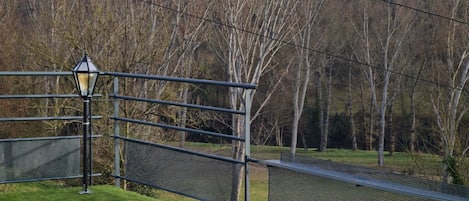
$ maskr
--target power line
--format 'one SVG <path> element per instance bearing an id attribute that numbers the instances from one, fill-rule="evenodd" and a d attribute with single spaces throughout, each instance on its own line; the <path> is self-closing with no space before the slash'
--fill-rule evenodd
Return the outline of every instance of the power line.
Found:
<path id="1" fill-rule="evenodd" d="M 208 18 L 200 16 L 190 13 L 166 6 L 152 2 L 144 0 L 140 0 L 141 2 L 164 9 L 184 15 L 198 19 L 218 25 L 226 27 L 232 29 L 247 33 L 272 40 L 288 45 L 308 50 L 309 51 L 335 58 L 345 61 L 373 68 L 378 70 L 387 72 L 403 76 L 410 78 L 419 80 L 423 82 L 435 85 L 447 87 L 452 87 L 445 84 L 438 83 L 433 81 L 424 79 L 411 75 L 391 70 L 380 68 L 379 66 L 366 63 L 356 60 L 348 58 L 344 56 L 331 53 L 307 47 L 291 42 L 282 40 L 277 38 L 252 31 L 247 29 L 241 28 L 221 22 L 221 21 Z"/>
<path id="2" fill-rule="evenodd" d="M 445 16 L 432 12 L 417 8 L 402 4 L 396 3 L 392 1 L 388 0 L 380 0 L 386 3 L 402 7 L 407 9 L 414 10 L 414 11 L 423 13 L 429 15 L 434 16 L 448 20 L 460 23 L 465 25 L 469 25 L 469 23 L 467 22 L 456 19 L 449 17 Z"/>

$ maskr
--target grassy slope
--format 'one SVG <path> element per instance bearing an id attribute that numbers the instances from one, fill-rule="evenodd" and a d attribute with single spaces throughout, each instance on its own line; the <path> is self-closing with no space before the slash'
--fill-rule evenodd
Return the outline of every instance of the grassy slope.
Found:
<path id="1" fill-rule="evenodd" d="M 16 190 L 12 192 L 8 192 L 0 193 L 0 200 L 19 201 L 61 201 L 65 200 L 76 201 L 125 201 L 129 200 L 136 201 L 154 201 L 157 199 L 146 197 L 134 192 L 130 192 L 117 188 L 113 186 L 93 186 L 89 188 L 92 192 L 91 194 L 79 194 L 82 188 L 81 187 L 67 188 L 58 188 L 44 189 L 33 187 L 29 185 L 20 185 Z"/>
<path id="2" fill-rule="evenodd" d="M 410 175 L 422 176 L 435 179 L 435 176 L 441 174 L 441 159 L 439 156 L 427 154 L 411 154 L 400 152 L 396 152 L 391 156 L 386 154 L 384 160 L 385 166 L 380 168 L 387 169 L 404 173 Z M 305 152 L 301 150 L 298 154 L 301 155 L 305 155 L 345 163 L 375 168 L 379 168 L 377 164 L 377 151 L 365 151 L 361 150 L 353 151 L 345 149 L 328 149 L 328 151 L 324 153 L 313 151 Z"/>
<path id="3" fill-rule="evenodd" d="M 439 175 L 441 172 L 441 158 L 435 155 L 416 153 L 418 154 L 411 154 L 400 152 L 396 152 L 392 155 L 386 155 L 384 160 L 385 166 L 380 168 L 393 170 L 411 175 L 416 174 L 416 175 L 425 176 Z M 375 168 L 379 168 L 377 164 L 377 151 L 368 151 L 360 150 L 354 151 L 347 149 L 337 149 L 331 148 L 326 151 L 328 152 L 317 152 L 315 148 L 311 148 L 307 150 L 298 147 L 297 154 L 300 155 L 313 157 L 345 163 Z M 290 148 L 286 147 L 257 146 L 252 148 L 252 157 L 259 159 L 280 159 L 280 152 L 288 152 Z"/>

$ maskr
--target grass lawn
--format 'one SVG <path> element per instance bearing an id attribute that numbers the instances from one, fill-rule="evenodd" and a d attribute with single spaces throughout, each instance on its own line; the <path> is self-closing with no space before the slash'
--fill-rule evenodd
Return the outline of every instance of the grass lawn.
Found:
<path id="1" fill-rule="evenodd" d="M 396 171 L 409 175 L 422 176 L 431 179 L 437 179 L 434 177 L 441 174 L 441 168 L 442 160 L 439 156 L 428 154 L 419 153 L 415 154 L 411 154 L 402 152 L 396 152 L 391 156 L 385 152 L 384 163 L 384 167 L 379 167 L 377 163 L 377 151 L 368 151 L 360 150 L 354 151 L 346 149 L 328 149 L 327 152 L 323 152 L 323 153 L 312 150 L 306 152 L 303 150 L 298 150 L 297 155 L 304 155 L 344 163 L 374 168 L 385 169 Z"/>
<path id="2" fill-rule="evenodd" d="M 403 152 L 396 152 L 392 155 L 389 155 L 386 151 L 384 158 L 384 167 L 379 167 L 377 163 L 377 157 L 378 159 L 377 151 L 373 151 L 359 150 L 353 151 L 349 149 L 342 149 L 330 148 L 325 152 L 318 152 L 316 148 L 310 148 L 306 150 L 298 148 L 296 154 L 303 156 L 307 156 L 344 163 L 374 168 L 387 169 L 400 172 L 411 175 L 415 174 L 420 176 L 424 175 L 429 177 L 441 174 L 441 169 L 442 161 L 441 157 L 435 155 L 420 153 L 411 154 Z M 280 152 L 289 152 L 289 147 L 257 146 L 252 146 L 251 151 L 252 158 L 261 159 L 280 159 Z"/>
<path id="3" fill-rule="evenodd" d="M 81 187 L 65 188 L 38 189 L 34 188 L 25 187 L 13 192 L 6 192 L 0 193 L 0 200 L 17 201 L 65 201 L 63 200 L 72 201 L 131 201 L 156 201 L 157 199 L 152 198 L 144 196 L 134 192 L 125 191 L 119 188 L 112 186 L 103 185 L 105 186 L 91 186 L 89 189 L 93 192 L 90 194 L 78 194 L 82 189 Z"/>

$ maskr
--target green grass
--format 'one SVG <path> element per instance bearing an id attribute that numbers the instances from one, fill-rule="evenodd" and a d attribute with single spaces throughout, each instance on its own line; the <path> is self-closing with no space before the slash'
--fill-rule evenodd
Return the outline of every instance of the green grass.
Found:
<path id="1" fill-rule="evenodd" d="M 52 187 L 49 189 L 43 187 L 39 187 L 35 185 L 16 185 L 12 192 L 6 192 L 0 193 L 0 200 L 19 201 L 61 201 L 65 200 L 72 201 L 156 201 L 156 199 L 144 196 L 134 192 L 125 191 L 119 188 L 112 186 L 91 186 L 89 189 L 93 192 L 90 194 L 82 194 L 78 193 L 83 189 L 81 187 L 63 188 L 58 188 Z"/>
<path id="2" fill-rule="evenodd" d="M 385 154 L 384 161 L 384 167 L 378 167 L 377 160 L 377 151 L 368 151 L 360 150 L 354 151 L 346 149 L 328 149 L 328 152 L 318 152 L 314 150 L 305 151 L 303 150 L 298 150 L 297 154 L 300 155 L 309 156 L 324 159 L 350 164 L 376 168 L 382 168 L 400 172 L 411 175 L 415 175 L 424 176 L 430 178 L 441 173 L 441 163 L 442 159 L 438 156 L 429 154 L 418 153 L 412 154 L 401 152 L 395 152 L 393 155 Z"/>

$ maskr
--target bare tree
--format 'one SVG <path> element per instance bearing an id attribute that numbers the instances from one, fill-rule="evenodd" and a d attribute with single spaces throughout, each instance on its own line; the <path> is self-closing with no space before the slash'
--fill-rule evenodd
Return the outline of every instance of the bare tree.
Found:
<path id="1" fill-rule="evenodd" d="M 443 86 L 435 86 L 432 91 L 431 96 L 432 104 L 438 128 L 438 135 L 440 140 L 443 158 L 443 180 L 448 183 L 451 176 L 454 183 L 462 183 L 460 176 L 460 170 L 457 166 L 458 162 L 464 157 L 469 148 L 469 146 L 459 142 L 462 136 L 459 129 L 461 120 L 469 109 L 465 107 L 463 94 L 465 85 L 469 77 L 469 49 L 467 45 L 461 46 L 457 44 L 468 44 L 469 38 L 463 34 L 459 34 L 465 30 L 459 23 L 452 21 L 448 24 L 445 24 L 447 27 L 445 35 L 445 47 L 446 59 L 441 61 L 435 62 L 442 62 L 438 64 L 446 66 L 445 70 L 437 68 L 433 69 L 434 74 L 434 78 L 437 82 L 442 81 L 446 81 L 447 85 Z M 454 0 L 451 5 L 450 16 L 455 19 L 458 14 L 458 10 L 463 6 L 467 6 L 465 2 Z"/>
<path id="2" fill-rule="evenodd" d="M 321 82 L 322 82 L 322 75 L 328 72 L 320 72 L 323 71 L 327 71 L 326 66 L 330 65 L 328 60 L 324 59 L 321 63 L 322 63 L 322 69 L 317 74 L 317 84 L 318 98 L 320 125 L 321 135 L 319 149 L 320 152 L 325 152 L 327 149 L 329 134 L 329 130 L 330 108 L 331 103 L 332 85 L 332 66 L 329 66 L 328 71 L 329 69 L 327 80 L 327 86 L 324 92 L 326 93 L 324 96 L 323 90 Z"/>
<path id="3" fill-rule="evenodd" d="M 298 17 L 304 17 L 304 19 L 298 21 L 300 33 L 294 38 L 295 43 L 302 45 L 296 48 L 296 50 L 300 62 L 297 65 L 295 80 L 293 88 L 294 92 L 293 97 L 293 112 L 292 133 L 290 151 L 291 155 L 296 153 L 298 130 L 298 125 L 303 111 L 307 90 L 309 83 L 312 68 L 315 56 L 314 58 L 310 51 L 311 48 L 318 49 L 321 45 L 323 40 L 320 38 L 312 40 L 313 32 L 316 30 L 312 29 L 317 26 L 319 12 L 324 4 L 324 1 L 308 1 L 298 7 Z M 318 37 L 324 37 L 323 35 Z"/>
<path id="4" fill-rule="evenodd" d="M 386 109 L 389 103 L 390 97 L 388 97 L 389 91 L 389 86 L 392 81 L 392 74 L 395 70 L 402 49 L 414 22 L 409 13 L 397 8 L 392 4 L 385 5 L 379 4 L 372 7 L 366 2 L 363 9 L 363 32 L 357 31 L 362 39 L 363 52 L 363 56 L 362 56 L 368 65 L 366 72 L 366 75 L 369 83 L 372 102 L 378 113 L 379 117 L 378 162 L 379 167 L 384 165 L 384 144 L 386 125 Z M 374 13 L 380 13 L 384 12 L 388 15 L 381 24 L 375 23 L 376 27 L 373 27 L 374 34 L 370 33 L 369 27 L 370 23 L 368 13 L 373 9 Z M 371 59 L 377 59 L 381 56 L 382 69 L 379 70 L 381 75 L 375 78 L 378 70 L 374 68 Z M 377 45 L 375 50 L 380 50 L 378 55 L 372 55 L 371 45 Z M 380 92 L 379 93 L 381 97 L 379 99 L 377 91 L 379 85 Z M 380 78 L 380 83 L 378 86 L 376 78 Z M 377 36 L 371 41 L 369 39 L 373 36 Z M 371 42 L 377 43 L 375 44 L 371 44 Z"/>
<path id="5" fill-rule="evenodd" d="M 370 35 L 370 24 L 369 22 L 370 18 L 368 9 L 370 3 L 366 2 L 358 5 L 363 8 L 359 8 L 362 13 L 361 18 L 357 20 L 351 20 L 352 27 L 354 31 L 359 36 L 359 42 L 358 46 L 362 48 L 357 48 L 358 50 L 354 50 L 354 55 L 362 60 L 364 64 L 372 65 L 372 58 L 371 53 L 372 51 Z M 367 70 L 363 71 L 366 78 L 369 82 L 370 86 L 370 94 L 369 125 L 369 131 L 365 132 L 366 137 L 365 138 L 366 148 L 371 151 L 373 146 L 374 128 L 374 104 L 371 104 L 373 98 L 372 93 L 375 86 L 374 80 L 377 79 L 371 67 Z M 365 128 L 366 120 L 365 116 L 366 110 L 365 102 L 367 94 L 364 93 L 363 85 L 360 85 L 360 89 L 362 100 L 362 116 L 364 127 Z M 354 23 L 361 23 L 361 26 Z M 352 7 L 351 9 L 356 9 Z"/>
<path id="6" fill-rule="evenodd" d="M 221 31 L 227 46 L 221 45 L 227 49 L 222 57 L 227 66 L 228 77 L 228 81 L 239 83 L 248 83 L 257 84 L 265 71 L 272 67 L 272 59 L 284 44 L 279 41 L 288 41 L 287 38 L 290 32 L 289 26 L 292 24 L 291 17 L 293 13 L 296 1 L 281 0 L 277 1 L 253 1 L 233 0 L 220 6 L 225 14 L 226 23 L 230 26 Z M 238 89 L 230 89 L 229 96 L 230 107 L 239 110 L 244 110 L 243 94 L 244 92 Z M 243 129 L 244 125 L 241 116 L 234 115 L 232 121 L 233 136 L 243 136 Z M 239 171 L 235 173 L 234 183 L 235 189 L 232 195 L 232 200 L 238 200 L 241 187 L 242 176 Z M 233 158 L 240 160 L 245 160 L 243 158 L 245 151 L 241 143 L 233 143 Z M 250 91 L 250 96 L 254 97 L 256 91 Z"/>

